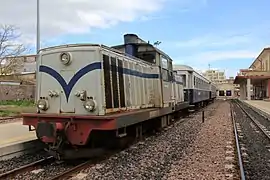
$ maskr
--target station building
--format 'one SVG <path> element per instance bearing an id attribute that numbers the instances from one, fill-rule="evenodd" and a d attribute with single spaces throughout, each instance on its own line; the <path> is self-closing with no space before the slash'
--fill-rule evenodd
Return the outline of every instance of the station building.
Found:
<path id="1" fill-rule="evenodd" d="M 228 99 L 237 97 L 239 94 L 239 85 L 235 84 L 234 83 L 234 77 L 228 77 L 230 78 L 217 82 L 215 82 L 215 84 L 217 88 L 217 98 L 221 98 L 224 99 L 224 98 Z"/>
<path id="2" fill-rule="evenodd" d="M 203 75 L 210 80 L 216 85 L 217 89 L 217 98 L 224 99 L 228 99 L 233 98 L 238 95 L 239 89 L 239 85 L 235 84 L 234 83 L 234 77 L 232 77 L 226 78 L 224 70 L 216 70 L 210 69 L 201 74 Z"/>
<path id="3" fill-rule="evenodd" d="M 241 69 L 239 73 L 237 75 L 234 81 L 234 84 L 239 84 L 240 86 L 240 99 L 243 100 L 264 100 L 269 99 L 270 95 L 270 48 L 264 48 L 257 58 L 255 59 L 248 69 Z"/>
<path id="4" fill-rule="evenodd" d="M 203 73 L 201 74 L 213 82 L 218 82 L 222 81 L 226 79 L 225 72 L 226 71 L 214 70 L 208 69 L 210 70 L 207 70 Z"/>

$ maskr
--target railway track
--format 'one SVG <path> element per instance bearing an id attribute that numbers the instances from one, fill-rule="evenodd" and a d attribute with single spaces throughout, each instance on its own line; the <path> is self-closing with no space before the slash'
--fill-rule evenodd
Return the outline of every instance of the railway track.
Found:
<path id="1" fill-rule="evenodd" d="M 28 171 L 34 170 L 35 169 L 39 167 L 54 161 L 54 159 L 51 155 L 50 157 L 45 158 L 31 163 L 20 167 L 4 173 L 2 174 L 0 174 L 0 179 L 11 179 L 15 177 L 16 175 L 24 173 Z"/>
<path id="2" fill-rule="evenodd" d="M 31 179 L 37 179 L 41 177 L 47 177 L 44 179 L 57 180 L 64 179 L 68 179 L 70 178 L 83 169 L 91 167 L 98 163 L 101 163 L 118 152 L 119 152 L 121 151 L 119 149 L 117 152 L 113 151 L 113 152 L 106 153 L 104 156 L 94 159 L 92 159 L 88 161 L 83 161 L 72 166 L 67 166 L 67 165 L 63 163 L 63 169 L 59 168 L 53 157 L 51 157 L 44 159 L 39 160 L 28 164 L 7 172 L 0 174 L 0 179 L 21 179 L 21 177 L 31 177 Z M 204 111 L 205 107 L 200 109 L 196 110 L 192 113 L 190 113 L 184 114 L 184 117 L 188 115 L 191 115 L 195 113 L 200 113 L 198 112 Z M 43 170 L 43 173 L 35 174 L 30 171 L 34 171 L 32 170 Z M 56 169 L 62 169 L 58 171 L 56 170 L 50 170 L 55 168 L 56 166 Z M 139 141 L 136 141 L 131 144 L 136 143 Z M 173 124 L 169 125 L 173 127 Z"/>
<path id="3" fill-rule="evenodd" d="M 9 120 L 18 118 L 22 118 L 22 116 L 20 115 L 16 116 L 12 116 L 6 117 L 0 117 L 0 121 L 5 120 Z"/>
<path id="4" fill-rule="evenodd" d="M 18 121 L 19 121 L 23 118 L 20 116 L 13 116 L 11 117 L 0 117 L 0 124 L 2 124 L 11 122 L 15 121 L 13 122 Z"/>
<path id="5" fill-rule="evenodd" d="M 233 124 L 234 134 L 235 138 L 235 142 L 237 154 L 238 163 L 240 174 L 240 176 L 241 180 L 245 180 L 246 179 L 243 165 L 242 158 L 242 154 L 240 148 L 240 144 L 238 138 L 239 136 L 238 135 L 236 123 L 234 116 L 234 112 L 232 103 L 230 104 L 231 110 L 231 116 Z"/>
<path id="6" fill-rule="evenodd" d="M 98 163 L 99 164 L 101 164 L 114 155 L 121 152 L 123 150 L 119 150 L 116 152 L 110 152 L 104 156 L 100 158 L 94 160 L 90 160 L 80 164 L 77 166 L 68 170 L 53 177 L 48 180 L 64 180 L 74 178 L 75 176 L 77 177 L 76 174 L 79 175 L 78 173 L 84 169 L 90 168 L 94 166 Z M 187 117 L 186 118 L 188 119 L 184 119 L 186 120 L 190 119 L 186 116 L 194 115 L 204 111 L 207 106 L 200 109 L 195 109 L 194 111 L 185 113 L 181 118 Z M 134 140 L 136 141 L 131 144 L 135 144 L 140 142 L 140 140 Z M 177 121 L 181 122 L 185 121 L 183 120 L 177 120 Z M 168 127 L 172 127 L 174 123 L 173 123 Z M 84 174 L 81 174 L 81 176 L 84 176 Z M 149 134 L 144 137 L 144 138 L 148 136 Z M 83 177 L 79 177 L 77 178 L 82 178 Z M 150 132 L 150 136 L 152 135 Z"/>
<path id="7" fill-rule="evenodd" d="M 260 180 L 266 179 L 270 179 L 270 171 L 269 167 L 270 163 L 270 121 L 263 116 L 252 108 L 248 106 L 244 103 L 237 100 L 233 104 L 233 116 L 235 124 L 235 128 L 236 138 L 238 142 L 238 156 L 242 162 L 239 161 L 241 175 L 241 179 L 262 179 Z"/>
<path id="8" fill-rule="evenodd" d="M 114 151 L 108 152 L 102 156 L 97 158 L 86 161 L 81 163 L 76 166 L 65 171 L 57 175 L 50 178 L 48 179 L 51 180 L 64 180 L 69 179 L 73 177 L 73 175 L 86 168 L 88 168 L 94 166 L 95 164 L 104 162 L 105 160 L 109 158 L 115 154 L 120 152 L 122 150 L 116 150 L 118 151 Z"/>

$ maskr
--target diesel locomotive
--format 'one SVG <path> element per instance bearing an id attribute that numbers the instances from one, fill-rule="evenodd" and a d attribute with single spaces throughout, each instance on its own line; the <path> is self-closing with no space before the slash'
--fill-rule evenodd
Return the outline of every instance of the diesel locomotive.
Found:
<path id="1" fill-rule="evenodd" d="M 46 48 L 41 50 L 38 55 L 38 62 L 36 97 L 37 112 L 23 114 L 23 124 L 35 129 L 37 138 L 47 145 L 47 151 L 59 159 L 79 158 L 90 157 L 103 147 L 109 147 L 129 136 L 140 137 L 147 128 L 164 128 L 171 123 L 175 114 L 187 109 L 192 105 L 198 103 L 203 103 L 215 98 L 213 85 L 197 73 L 191 68 L 179 70 L 173 70 L 172 59 L 166 54 L 148 42 L 144 41 L 134 34 L 125 34 L 124 39 L 124 44 L 111 47 L 99 44 L 70 44 Z"/>

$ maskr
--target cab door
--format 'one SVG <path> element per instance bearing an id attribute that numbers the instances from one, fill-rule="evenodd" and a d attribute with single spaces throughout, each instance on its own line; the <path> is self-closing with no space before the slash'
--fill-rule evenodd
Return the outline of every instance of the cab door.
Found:
<path id="1" fill-rule="evenodd" d="M 172 81 L 172 72 L 171 72 L 169 67 L 170 67 L 167 59 L 162 56 L 161 57 L 161 64 L 162 82 L 162 89 L 163 101 L 164 107 L 168 107 L 173 100 L 172 97 L 172 90 L 173 86 Z"/>

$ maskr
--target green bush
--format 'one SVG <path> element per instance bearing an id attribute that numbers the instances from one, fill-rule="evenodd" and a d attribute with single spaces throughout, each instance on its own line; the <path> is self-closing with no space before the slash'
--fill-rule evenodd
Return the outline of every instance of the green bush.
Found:
<path id="1" fill-rule="evenodd" d="M 5 101 L 0 101 L 0 105 L 4 106 L 8 105 L 19 106 L 34 106 L 34 101 L 32 100 L 7 100 Z"/>
<path id="2" fill-rule="evenodd" d="M 0 117 L 4 117 L 13 116 L 19 115 L 19 112 L 15 112 L 7 110 L 0 110 Z"/>

